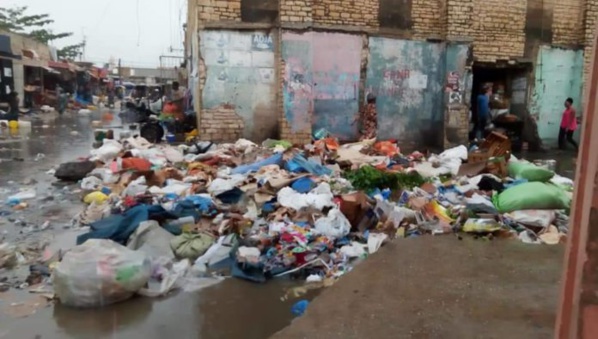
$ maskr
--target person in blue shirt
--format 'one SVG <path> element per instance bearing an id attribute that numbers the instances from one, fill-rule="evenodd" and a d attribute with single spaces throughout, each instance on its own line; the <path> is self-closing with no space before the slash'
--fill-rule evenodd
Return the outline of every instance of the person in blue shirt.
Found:
<path id="1" fill-rule="evenodd" d="M 476 138 L 481 140 L 484 136 L 484 132 L 490 117 L 490 107 L 489 103 L 492 92 L 492 88 L 488 85 L 487 85 L 482 88 L 482 93 L 478 95 L 477 100 L 477 119 Z"/>

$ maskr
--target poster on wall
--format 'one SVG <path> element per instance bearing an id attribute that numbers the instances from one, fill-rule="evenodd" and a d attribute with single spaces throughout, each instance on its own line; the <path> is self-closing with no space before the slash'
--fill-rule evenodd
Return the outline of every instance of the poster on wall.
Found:
<path id="1" fill-rule="evenodd" d="M 267 84 L 275 83 L 274 82 L 274 76 L 275 78 L 274 69 L 272 68 L 261 68 L 259 69 L 260 83 Z"/>
<path id="2" fill-rule="evenodd" d="M 12 77 L 12 68 L 8 67 L 5 67 L 4 70 L 4 76 L 7 77 Z"/>
<path id="3" fill-rule="evenodd" d="M 460 91 L 460 87 L 459 80 L 460 76 L 458 72 L 452 71 L 454 72 L 449 72 L 447 76 L 447 82 L 445 90 L 447 92 L 458 92 Z"/>
<path id="4" fill-rule="evenodd" d="M 428 78 L 426 74 L 411 72 L 408 81 L 408 85 L 410 89 L 418 89 L 416 90 L 426 89 L 427 87 Z"/>
<path id="5" fill-rule="evenodd" d="M 262 34 L 258 33 L 256 34 L 252 34 L 252 49 L 258 51 L 272 51 L 273 49 L 273 41 L 271 35 L 267 34 Z"/>

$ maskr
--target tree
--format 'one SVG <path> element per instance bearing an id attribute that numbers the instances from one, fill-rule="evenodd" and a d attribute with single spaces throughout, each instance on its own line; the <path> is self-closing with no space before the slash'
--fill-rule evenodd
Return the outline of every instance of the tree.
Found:
<path id="1" fill-rule="evenodd" d="M 44 44 L 49 44 L 50 42 L 72 36 L 74 34 L 69 32 L 55 34 L 52 30 L 45 28 L 54 22 L 54 20 L 50 19 L 48 14 L 30 15 L 26 14 L 28 7 L 22 6 L 23 7 L 5 8 L 0 8 L 0 29 L 7 30 L 16 33 L 26 35 Z M 67 55 L 71 55 L 72 51 L 76 50 L 75 46 L 83 47 L 78 45 L 66 46 L 64 51 Z"/>
<path id="2" fill-rule="evenodd" d="M 36 15 L 26 15 L 27 6 L 22 7 L 6 8 L 0 8 L 0 29 L 11 31 L 17 33 L 26 33 L 27 29 L 34 27 L 42 27 L 53 23 L 54 21 L 50 19 L 48 14 Z"/>
<path id="3" fill-rule="evenodd" d="M 85 43 L 81 43 L 79 44 L 66 46 L 58 50 L 57 53 L 59 59 L 64 59 L 73 61 L 74 60 L 79 56 L 80 56 L 82 52 L 81 51 L 82 49 L 85 45 Z"/>

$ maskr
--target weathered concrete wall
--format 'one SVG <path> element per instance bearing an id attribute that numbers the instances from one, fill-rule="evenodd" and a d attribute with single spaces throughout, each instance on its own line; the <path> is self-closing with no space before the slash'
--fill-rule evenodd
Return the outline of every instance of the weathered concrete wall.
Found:
<path id="1" fill-rule="evenodd" d="M 445 61 L 444 102 L 446 108 L 444 122 L 444 131 L 443 142 L 445 149 L 457 145 L 466 144 L 468 140 L 469 128 L 469 109 L 471 89 L 472 84 L 470 78 L 471 74 L 469 60 L 471 49 L 470 44 L 449 44 L 446 46 Z"/>
<path id="2" fill-rule="evenodd" d="M 354 140 L 357 136 L 356 126 L 352 124 L 354 116 L 358 113 L 359 91 L 359 82 L 362 40 L 360 36 L 348 34 L 309 32 L 303 34 L 284 32 L 282 38 L 282 54 L 285 66 L 284 90 L 283 95 L 285 120 L 290 123 L 291 131 L 316 130 L 320 128 L 326 129 L 341 140 Z"/>
<path id="3" fill-rule="evenodd" d="M 227 118 L 221 122 L 232 130 L 225 135 L 236 133 L 235 129 L 244 128 L 242 135 L 246 138 L 262 140 L 276 135 L 276 112 L 274 99 L 276 88 L 274 69 L 275 65 L 272 38 L 268 33 L 256 31 L 245 32 L 227 31 L 206 31 L 201 32 L 200 48 L 205 64 L 206 81 L 201 94 L 201 115 L 206 110 L 211 110 L 222 106 L 234 109 L 236 113 L 244 122 L 244 126 L 240 126 L 237 122 Z M 201 126 L 206 138 L 221 137 L 215 129 L 206 129 Z"/>
<path id="4" fill-rule="evenodd" d="M 288 32 L 282 33 L 282 57 L 285 67 L 283 82 L 283 97 L 284 119 L 289 123 L 292 134 L 302 131 L 311 131 L 311 119 L 313 112 L 313 98 L 314 92 L 313 83 L 313 59 L 311 41 L 312 34 L 300 34 Z"/>
<path id="5" fill-rule="evenodd" d="M 531 100 L 530 111 L 536 119 L 540 138 L 549 146 L 555 146 L 557 141 L 559 128 L 565 101 L 567 97 L 573 98 L 575 106 L 580 108 L 583 72 L 583 54 L 581 50 L 575 51 L 545 46 L 540 49 L 535 71 L 535 84 Z"/>
<path id="6" fill-rule="evenodd" d="M 444 44 L 418 41 L 399 40 L 386 38 L 369 38 L 369 61 L 367 70 L 366 93 L 374 93 L 377 97 L 378 121 L 379 137 L 385 139 L 394 138 L 403 142 L 413 142 L 423 145 L 438 144 L 438 132 L 444 118 L 442 112 L 443 97 L 444 67 Z"/>
<path id="7" fill-rule="evenodd" d="M 195 21 L 190 17 L 192 29 L 201 31 L 221 29 L 246 31 L 267 30 L 274 36 L 274 83 L 267 94 L 273 105 L 266 107 L 272 121 L 278 119 L 280 136 L 298 142 L 308 141 L 313 128 L 328 126 L 333 132 L 351 138 L 355 131 L 346 125 L 346 119 L 356 105 L 353 101 L 348 102 L 347 110 L 341 113 L 338 99 L 316 99 L 320 92 L 332 91 L 347 98 L 349 81 L 362 80 L 357 92 L 357 103 L 366 95 L 365 82 L 371 85 L 376 77 L 381 84 L 385 76 L 375 75 L 374 70 L 380 65 L 373 65 L 367 45 L 343 48 L 343 53 L 352 58 L 360 51 L 369 57 L 357 63 L 361 69 L 360 76 L 355 79 L 356 66 L 351 62 L 351 73 L 347 73 L 348 60 L 341 74 L 353 74 L 348 78 L 335 78 L 340 82 L 338 88 L 324 87 L 321 91 L 316 84 L 333 78 L 329 77 L 330 69 L 323 73 L 316 68 L 320 50 L 313 38 L 323 31 L 352 34 L 371 39 L 393 38 L 397 41 L 414 41 L 407 48 L 416 48 L 411 54 L 420 53 L 420 47 L 431 43 L 423 40 L 465 43 L 471 45 L 473 61 L 491 63 L 509 60 L 519 62 L 537 61 L 541 46 L 549 45 L 589 51 L 598 12 L 598 0 L 506 0 L 502 2 L 479 0 L 359 0 L 352 1 L 333 0 L 191 0 L 190 8 L 194 7 Z M 382 135 L 402 133 L 408 139 L 415 140 L 401 129 L 417 106 L 406 104 L 414 102 L 419 93 L 408 88 L 392 98 L 381 98 L 382 118 L 392 110 L 402 120 L 389 126 L 381 120 Z M 241 93 L 238 86 L 227 91 L 229 100 L 224 95 L 209 98 L 208 106 L 213 108 L 223 103 L 232 104 L 244 121 L 244 136 L 261 136 L 269 134 L 264 130 L 253 133 L 255 125 L 248 110 L 241 112 L 253 98 Z M 420 115 L 425 116 L 416 126 L 428 127 L 423 121 L 441 121 L 454 115 L 446 114 L 448 95 L 427 93 L 425 103 L 434 107 L 420 107 Z M 206 60 L 199 58 L 199 82 L 204 81 L 209 94 L 218 88 L 208 65 L 206 78 L 201 69 Z M 523 112 L 529 104 L 527 88 L 517 91 L 517 111 Z M 429 84 L 444 87 L 449 69 L 440 72 L 436 80 L 428 78 Z M 406 73 L 396 69 L 389 77 L 395 82 L 404 85 Z M 440 64 L 423 69 L 429 73 L 435 68 L 444 68 L 447 61 L 443 55 Z M 331 53 L 325 47 L 334 43 L 333 38 L 326 38 L 327 42 L 322 44 L 322 55 Z M 283 44 L 283 31 L 305 37 L 288 39 Z M 409 61 L 397 56 L 397 60 L 387 62 L 396 66 Z M 589 56 L 586 52 L 584 75 L 587 70 Z M 533 85 L 535 81 L 533 77 L 525 81 Z M 463 110 L 459 110 L 459 122 L 463 117 Z M 305 35 L 314 31 L 319 32 L 314 36 Z M 455 119 L 445 121 L 454 126 Z M 331 111 L 337 111 L 338 116 L 331 116 Z M 208 99 L 204 91 L 200 99 Z M 334 106 L 325 108 L 335 100 Z M 435 54 L 425 58 L 435 59 Z M 550 109 L 560 110 L 560 105 Z M 517 79 L 519 85 L 525 79 Z M 430 61 L 421 61 L 428 66 Z M 327 74 L 320 80 L 320 74 Z M 337 60 L 345 60 L 341 55 Z M 463 100 L 468 101 L 466 93 Z"/>

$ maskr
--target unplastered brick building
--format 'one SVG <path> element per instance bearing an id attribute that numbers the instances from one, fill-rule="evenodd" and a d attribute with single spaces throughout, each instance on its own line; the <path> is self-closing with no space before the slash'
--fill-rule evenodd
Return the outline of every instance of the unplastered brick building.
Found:
<path id="1" fill-rule="evenodd" d="M 192 89 L 202 138 L 217 141 L 229 141 L 240 136 L 258 141 L 268 138 L 282 138 L 298 143 L 308 142 L 315 131 L 323 128 L 341 140 L 355 140 L 359 135 L 354 119 L 368 93 L 377 96 L 379 138 L 397 138 L 401 143 L 432 146 L 457 144 L 467 141 L 471 102 L 483 85 L 492 85 L 496 93 L 498 105 L 519 117 L 527 131 L 532 124 L 533 132 L 512 137 L 530 139 L 534 135 L 549 144 L 555 140 L 563 100 L 570 96 L 580 104 L 598 10 L 598 0 L 342 0 L 189 0 L 186 34 L 186 55 L 189 67 L 189 85 Z"/>

